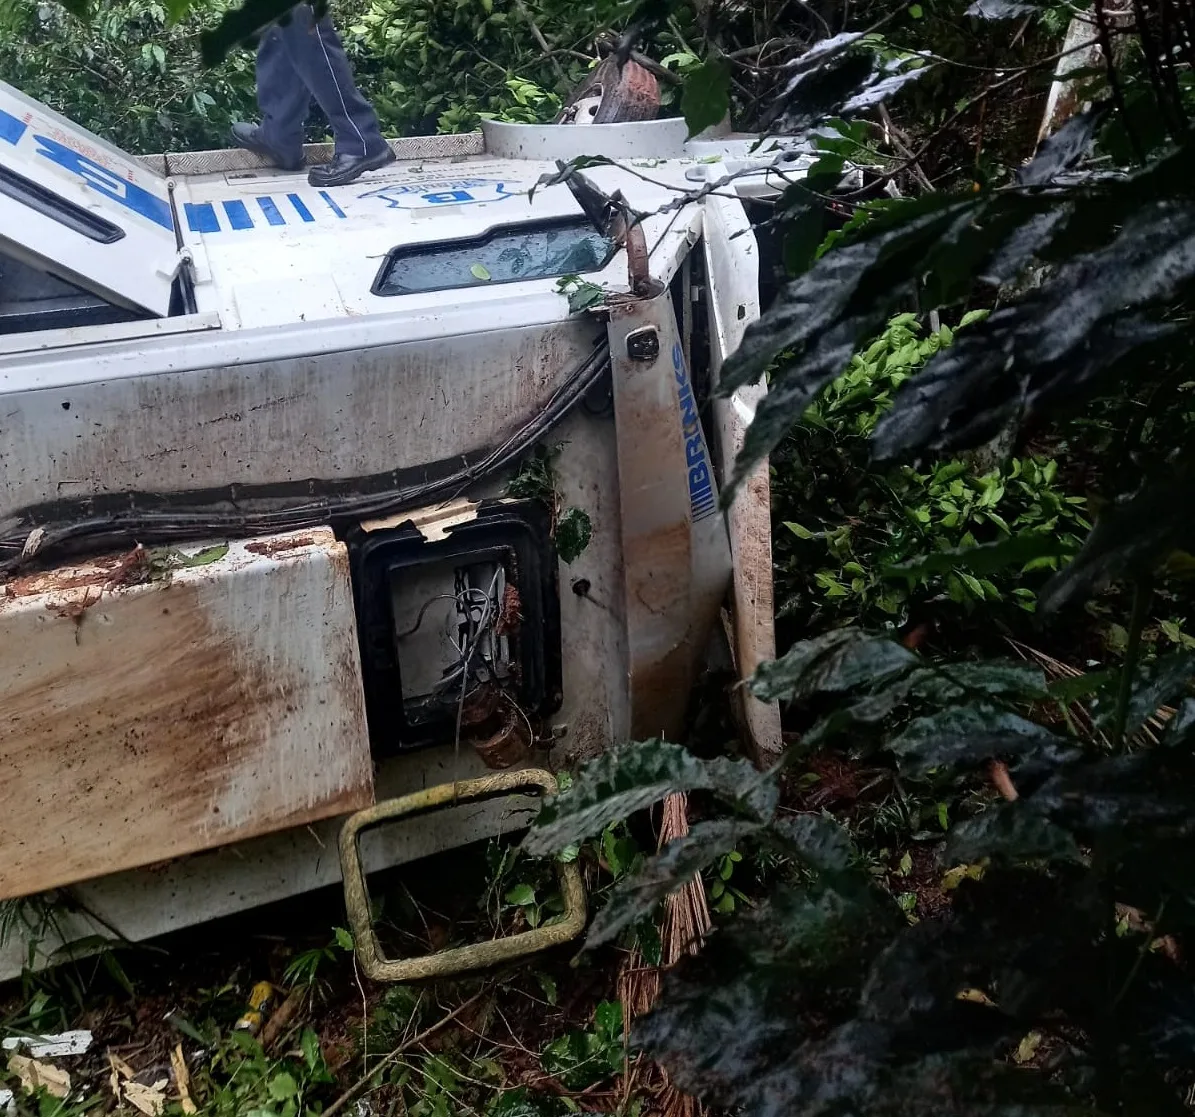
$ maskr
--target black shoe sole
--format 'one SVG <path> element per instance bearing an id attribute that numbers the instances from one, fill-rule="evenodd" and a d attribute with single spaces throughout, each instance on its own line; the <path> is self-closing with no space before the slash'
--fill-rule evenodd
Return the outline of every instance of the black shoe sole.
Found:
<path id="1" fill-rule="evenodd" d="M 323 177 L 320 173 L 325 168 L 317 167 L 311 171 L 308 178 L 309 184 L 314 187 L 334 187 L 350 184 L 367 172 L 379 169 L 396 161 L 397 157 L 388 145 L 384 152 L 380 152 L 375 156 L 366 158 L 355 164 L 349 169 L 334 176 Z"/>

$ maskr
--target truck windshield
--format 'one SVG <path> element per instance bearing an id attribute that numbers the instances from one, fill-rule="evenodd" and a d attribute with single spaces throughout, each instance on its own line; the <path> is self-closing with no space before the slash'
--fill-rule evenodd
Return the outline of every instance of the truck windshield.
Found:
<path id="1" fill-rule="evenodd" d="M 616 249 L 612 241 L 597 231 L 586 217 L 578 217 L 539 223 L 497 227 L 480 237 L 396 248 L 389 253 L 378 274 L 372 290 L 375 295 L 392 296 L 597 272 L 608 264 Z"/>

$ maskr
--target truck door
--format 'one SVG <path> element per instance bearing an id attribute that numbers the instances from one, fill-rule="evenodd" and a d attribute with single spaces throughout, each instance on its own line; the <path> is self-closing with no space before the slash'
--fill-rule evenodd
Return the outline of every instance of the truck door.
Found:
<path id="1" fill-rule="evenodd" d="M 0 81 L 0 257 L 10 261 L 3 283 L 13 286 L 31 270 L 43 272 L 127 310 L 163 317 L 169 312 L 172 283 L 180 261 L 167 179 L 149 170 L 136 159 Z M 5 290 L 0 288 L 0 304 L 6 300 Z"/>

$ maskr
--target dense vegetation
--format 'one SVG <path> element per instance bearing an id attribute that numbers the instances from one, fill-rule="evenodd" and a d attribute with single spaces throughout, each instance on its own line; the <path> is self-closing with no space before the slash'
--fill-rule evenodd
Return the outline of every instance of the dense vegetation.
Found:
<path id="1" fill-rule="evenodd" d="M 589 947 L 643 946 L 659 902 L 701 871 L 716 878 L 722 922 L 701 953 L 668 972 L 660 1006 L 634 1031 L 634 1043 L 710 1104 L 754 1114 L 1183 1114 L 1195 1087 L 1195 992 L 1188 961 L 1195 918 L 1195 626 L 1190 593 L 1195 255 L 1195 161 L 1189 124 L 1195 101 L 1195 13 L 1189 3 L 1134 4 L 1131 11 L 985 0 L 969 15 L 961 3 L 566 3 L 561 0 L 372 0 L 338 9 L 338 21 L 388 128 L 402 132 L 470 129 L 483 114 L 547 120 L 586 70 L 600 32 L 632 28 L 635 48 L 663 63 L 670 111 L 808 134 L 822 151 L 810 178 L 788 190 L 767 230 L 788 279 L 728 370 L 727 387 L 770 376 L 742 464 L 772 455 L 782 658 L 759 671 L 754 691 L 782 701 L 791 745 L 774 771 L 660 742 L 639 742 L 600 758 L 543 815 L 526 848 L 552 854 L 596 837 L 593 856 L 620 879 L 591 927 Z M 0 0 L 0 73 L 125 144 L 144 150 L 218 143 L 229 120 L 252 114 L 252 59 L 239 47 L 212 68 L 200 63 L 198 34 L 225 14 L 217 1 L 169 8 L 138 0 L 92 5 L 88 24 L 52 5 Z M 1039 147 L 1036 129 L 1063 35 L 1076 11 L 1111 59 L 1077 76 L 1090 107 Z M 652 858 L 638 855 L 612 827 L 672 792 L 691 792 L 695 826 Z M 566 1085 L 589 1081 L 574 1064 L 617 1070 L 616 1011 L 607 1005 L 551 1054 Z M 845 228 L 825 203 L 848 157 L 901 186 L 904 200 L 840 199 Z M 505 899 L 551 917 L 525 881 Z"/>

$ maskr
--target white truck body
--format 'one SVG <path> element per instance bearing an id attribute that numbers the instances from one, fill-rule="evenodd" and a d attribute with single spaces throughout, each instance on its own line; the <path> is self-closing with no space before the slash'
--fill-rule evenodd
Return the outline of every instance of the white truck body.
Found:
<path id="1" fill-rule="evenodd" d="M 717 495 L 763 387 L 711 400 L 720 365 L 759 313 L 758 249 L 740 195 L 773 195 L 780 185 L 750 136 L 687 141 L 683 123 L 538 127 L 488 124 L 484 134 L 393 141 L 399 162 L 346 187 L 320 191 L 239 151 L 132 158 L 0 83 L 0 766 L 0 901 L 64 890 L 68 902 L 39 948 L 42 961 L 69 939 L 113 935 L 135 941 L 338 881 L 334 831 L 345 814 L 376 800 L 549 752 L 562 764 L 636 735 L 681 736 L 691 689 L 712 645 L 725 644 L 740 677 L 773 652 L 767 469 L 759 470 L 724 514 Z M 566 184 L 536 186 L 564 157 L 606 155 L 584 175 L 641 214 L 654 296 L 631 295 L 626 248 L 604 242 Z M 520 825 L 526 803 L 463 808 L 367 839 L 366 868 L 380 868 Z M 535 446 L 557 448 L 547 502 L 510 495 L 510 481 Z M 737 692 L 745 735 L 763 755 L 779 750 L 779 715 Z M 565 510 L 579 510 L 592 535 L 579 554 L 559 561 L 548 536 Z M 604 304 L 574 314 L 559 284 L 570 273 L 604 289 Z M 23 942 L 0 947 L 0 978 L 27 961 Z M 756 164 L 764 168 L 708 193 L 700 187 Z M 525 737 L 518 756 L 492 759 L 512 735 Z"/>

